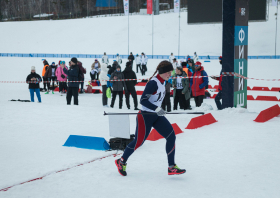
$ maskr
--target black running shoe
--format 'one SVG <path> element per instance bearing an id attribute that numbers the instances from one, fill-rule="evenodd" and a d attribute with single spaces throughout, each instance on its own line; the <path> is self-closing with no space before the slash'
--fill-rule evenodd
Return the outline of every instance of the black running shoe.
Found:
<path id="1" fill-rule="evenodd" d="M 120 161 L 120 159 L 116 159 L 118 160 L 115 160 L 115 163 L 118 169 L 119 173 L 123 176 L 127 176 L 126 169 L 126 164 L 122 164 Z"/>
<path id="2" fill-rule="evenodd" d="M 168 168 L 168 175 L 177 175 L 185 173 L 187 171 L 185 169 L 181 169 L 175 164 L 172 168 Z"/>

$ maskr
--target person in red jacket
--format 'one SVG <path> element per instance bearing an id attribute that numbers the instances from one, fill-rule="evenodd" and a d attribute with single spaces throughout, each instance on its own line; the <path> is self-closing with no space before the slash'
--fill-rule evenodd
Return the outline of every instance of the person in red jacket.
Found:
<path id="1" fill-rule="evenodd" d="M 215 98 L 215 102 L 218 109 L 218 110 L 222 110 L 222 108 L 223 110 L 222 105 L 220 101 L 222 98 L 222 85 L 221 87 L 222 79 L 222 72 L 221 70 L 220 77 L 214 77 L 216 76 L 211 77 L 212 79 L 219 80 L 219 84 L 218 91 L 219 91 Z M 220 64 L 222 65 L 222 56 L 220 56 L 219 59 Z"/>
<path id="2" fill-rule="evenodd" d="M 196 107 L 200 107 L 203 102 L 203 100 L 205 93 L 205 88 L 208 84 L 208 76 L 206 72 L 205 71 L 203 66 L 201 66 L 201 62 L 197 61 L 195 64 L 195 70 L 192 75 L 192 79 L 191 77 L 190 82 L 193 98 L 194 96 Z M 202 76 L 204 77 L 201 77 Z"/>

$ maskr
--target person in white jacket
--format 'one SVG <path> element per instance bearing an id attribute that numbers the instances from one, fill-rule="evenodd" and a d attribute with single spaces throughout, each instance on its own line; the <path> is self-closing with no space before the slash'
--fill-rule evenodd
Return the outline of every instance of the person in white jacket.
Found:
<path id="1" fill-rule="evenodd" d="M 148 58 L 142 51 L 140 58 L 140 60 L 142 68 L 141 73 L 142 71 L 142 76 L 144 76 L 146 71 L 147 71 L 147 66 Z"/>
<path id="2" fill-rule="evenodd" d="M 122 60 L 120 56 L 119 55 L 118 53 L 116 56 L 116 60 L 120 66 L 122 64 Z"/>
<path id="3" fill-rule="evenodd" d="M 195 64 L 198 60 L 198 57 L 195 51 L 194 53 L 194 57 L 193 58 Z"/>
<path id="4" fill-rule="evenodd" d="M 140 57 L 137 53 L 136 55 L 136 59 L 135 57 L 136 65 L 136 73 L 138 73 L 138 67 L 141 73 L 142 70 Z"/>
<path id="5" fill-rule="evenodd" d="M 106 52 L 104 52 L 104 55 L 102 57 L 102 63 L 104 63 L 108 65 L 109 63 L 109 59 L 107 55 L 106 56 Z"/>
<path id="6" fill-rule="evenodd" d="M 173 68 L 175 69 L 180 66 L 176 59 L 177 58 L 174 58 L 172 64 Z"/>
<path id="7" fill-rule="evenodd" d="M 175 58 L 172 52 L 171 55 L 169 57 L 169 62 L 172 63 L 173 63 L 173 59 Z"/>
<path id="8" fill-rule="evenodd" d="M 104 107 L 110 107 L 106 104 L 108 104 L 108 99 L 106 95 L 107 85 L 107 81 L 108 83 L 109 77 L 107 75 L 108 70 L 107 68 L 107 64 L 103 63 L 101 65 L 101 71 L 99 77 L 102 88 L 102 102 Z"/>

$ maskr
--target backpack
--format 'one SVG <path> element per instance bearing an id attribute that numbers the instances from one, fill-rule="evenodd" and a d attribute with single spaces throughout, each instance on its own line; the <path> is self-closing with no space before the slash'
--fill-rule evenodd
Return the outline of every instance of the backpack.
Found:
<path id="1" fill-rule="evenodd" d="M 208 89 L 208 83 L 205 87 L 205 89 Z M 203 76 L 202 71 L 201 72 L 201 76 Z"/>

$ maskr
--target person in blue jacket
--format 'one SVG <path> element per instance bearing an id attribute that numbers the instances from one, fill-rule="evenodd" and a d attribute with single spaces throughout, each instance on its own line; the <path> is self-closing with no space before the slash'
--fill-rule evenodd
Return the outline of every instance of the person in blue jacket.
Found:
<path id="1" fill-rule="evenodd" d="M 77 58 L 73 57 L 71 60 L 71 65 L 68 71 L 65 67 L 65 65 L 61 65 L 63 68 L 63 72 L 68 75 L 68 83 L 67 95 L 66 96 L 67 101 L 67 105 L 71 105 L 71 100 L 73 95 L 74 99 L 74 105 L 78 105 L 78 100 L 79 80 L 79 66 L 77 65 L 78 61 Z M 76 82 L 70 82 L 72 81 L 78 81 Z"/>
<path id="2" fill-rule="evenodd" d="M 163 136 L 166 140 L 166 152 L 168 160 L 168 175 L 175 175 L 182 174 L 187 171 L 179 168 L 175 163 L 175 143 L 176 137 L 172 126 L 165 116 L 165 111 L 161 108 L 162 102 L 165 96 L 166 92 L 165 88 L 164 81 L 168 80 L 171 75 L 173 68 L 172 64 L 168 61 L 163 61 L 159 63 L 155 72 L 147 84 L 140 100 L 140 104 L 142 105 L 142 110 L 138 112 L 137 119 L 137 124 L 136 129 L 135 138 L 126 148 L 121 158 L 116 160 L 115 161 L 119 173 L 123 176 L 127 176 L 126 168 L 127 164 L 126 163 L 129 157 L 144 143 L 148 136 L 150 132 L 152 127 L 156 129 L 159 134 Z M 156 72 L 158 74 L 155 76 Z"/>

